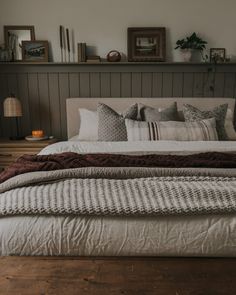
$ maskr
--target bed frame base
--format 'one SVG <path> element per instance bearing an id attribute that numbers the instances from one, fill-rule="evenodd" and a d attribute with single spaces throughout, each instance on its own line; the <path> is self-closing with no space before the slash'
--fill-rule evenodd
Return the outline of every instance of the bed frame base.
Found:
<path id="1" fill-rule="evenodd" d="M 21 294 L 28 295 L 65 294 L 72 295 L 76 294 L 97 295 L 129 294 L 140 295 L 152 294 L 165 295 L 203 295 L 235 294 L 236 286 L 236 259 L 230 258 L 134 258 L 127 257 L 121 258 L 74 258 L 54 257 L 50 258 L 46 257 L 0 257 L 0 294 Z"/>

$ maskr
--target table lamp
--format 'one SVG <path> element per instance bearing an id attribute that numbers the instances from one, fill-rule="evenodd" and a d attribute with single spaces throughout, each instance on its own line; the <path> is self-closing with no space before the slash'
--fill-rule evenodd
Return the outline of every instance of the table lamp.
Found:
<path id="1" fill-rule="evenodd" d="M 20 136 L 19 129 L 19 117 L 22 117 L 22 108 L 20 100 L 12 95 L 11 96 L 6 98 L 3 103 L 4 117 L 15 118 L 16 120 L 16 135 L 9 138 L 12 140 L 19 140 L 24 138 Z"/>

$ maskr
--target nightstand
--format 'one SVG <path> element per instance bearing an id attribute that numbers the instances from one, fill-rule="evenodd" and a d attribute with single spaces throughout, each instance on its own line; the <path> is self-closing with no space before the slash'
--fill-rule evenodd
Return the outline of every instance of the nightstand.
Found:
<path id="1" fill-rule="evenodd" d="M 0 171 L 8 166 L 13 162 L 19 157 L 25 154 L 35 154 L 39 153 L 42 149 L 49 145 L 54 143 L 58 140 L 54 139 L 32 142 L 25 140 L 16 140 L 0 139 Z"/>

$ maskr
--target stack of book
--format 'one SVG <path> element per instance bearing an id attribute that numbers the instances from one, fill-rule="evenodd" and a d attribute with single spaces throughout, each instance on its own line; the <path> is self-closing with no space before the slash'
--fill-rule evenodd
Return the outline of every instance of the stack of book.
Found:
<path id="1" fill-rule="evenodd" d="M 90 55 L 88 56 L 87 57 L 87 62 L 90 63 L 98 63 L 102 60 L 100 60 L 100 56 L 94 55 Z"/>
<path id="2" fill-rule="evenodd" d="M 78 43 L 78 62 L 86 62 L 86 43 Z"/>

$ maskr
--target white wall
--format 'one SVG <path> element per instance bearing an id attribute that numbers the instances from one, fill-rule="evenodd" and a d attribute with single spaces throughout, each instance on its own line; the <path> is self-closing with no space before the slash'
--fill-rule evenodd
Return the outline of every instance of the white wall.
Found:
<path id="1" fill-rule="evenodd" d="M 236 55 L 236 35 L 235 31 L 236 25 L 236 0 L 121 0 L 30 0 L 0 0 L 0 45 L 3 40 L 2 25 L 35 25 L 36 37 L 39 40 L 49 40 L 51 43 L 54 61 L 60 61 L 59 38 L 59 25 L 61 24 L 71 29 L 74 29 L 76 42 L 85 42 L 92 46 L 96 46 L 98 55 L 104 56 L 112 49 L 116 49 L 122 52 L 126 53 L 127 44 L 126 37 L 127 27 L 132 26 L 165 26 L 167 29 L 167 54 L 169 60 L 179 60 L 179 53 L 173 50 L 174 45 L 177 39 L 195 31 L 209 42 L 209 47 L 226 47 L 228 55 Z"/>

